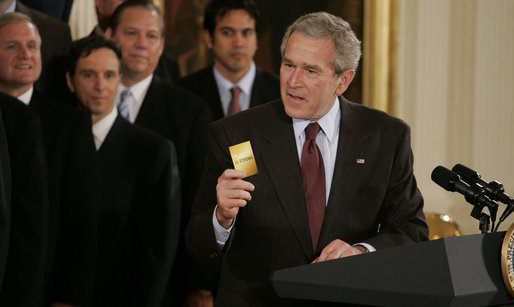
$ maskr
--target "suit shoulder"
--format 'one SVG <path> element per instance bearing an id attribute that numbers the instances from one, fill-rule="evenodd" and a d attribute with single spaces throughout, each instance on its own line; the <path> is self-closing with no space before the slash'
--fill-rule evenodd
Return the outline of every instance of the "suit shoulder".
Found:
<path id="1" fill-rule="evenodd" d="M 287 119 L 287 116 L 285 115 L 283 105 L 281 99 L 276 99 L 276 100 L 256 106 L 246 110 L 230 116 L 221 119 L 211 124 L 215 127 L 220 126 L 226 127 L 255 125 L 257 129 L 259 127 L 265 126 L 267 121 L 274 121 L 278 119 Z"/>
<path id="2" fill-rule="evenodd" d="M 155 132 L 147 128 L 137 125 L 126 122 L 126 126 L 125 128 L 131 136 L 132 139 L 137 140 L 145 140 L 149 143 L 157 143 L 167 141 L 167 140 Z"/>
<path id="3" fill-rule="evenodd" d="M 6 120 L 10 117 L 19 118 L 17 119 L 24 118 L 29 118 L 35 116 L 34 112 L 27 106 L 19 100 L 15 98 L 0 92 L 0 110 L 2 111 L 4 120 Z"/>
<path id="4" fill-rule="evenodd" d="M 37 92 L 35 92 L 35 96 L 31 102 L 34 108 L 40 117 L 42 121 L 46 120 L 57 121 L 63 125 L 68 127 L 72 127 L 76 126 L 85 122 L 91 125 L 90 121 L 90 116 L 86 112 L 62 103 L 52 99 Z"/>
<path id="5" fill-rule="evenodd" d="M 181 78 L 177 80 L 176 84 L 183 88 L 194 91 L 199 89 L 202 85 L 204 80 L 210 77 L 209 73 L 210 74 L 212 75 L 212 68 L 213 67 L 209 66 L 207 67 L 202 69 L 198 71 Z"/>
<path id="6" fill-rule="evenodd" d="M 25 14 L 30 16 L 33 21 L 38 27 L 38 28 L 42 26 L 50 28 L 56 30 L 65 30 L 69 27 L 65 22 L 46 14 L 26 6 L 24 6 L 18 1 L 17 3 L 18 11 Z"/>
<path id="7" fill-rule="evenodd" d="M 257 73 L 256 77 L 261 79 L 263 83 L 267 84 L 278 85 L 280 84 L 280 80 L 278 76 L 260 68 L 257 68 Z"/>
<path id="8" fill-rule="evenodd" d="M 35 130 L 40 129 L 40 122 L 36 113 L 30 108 L 16 98 L 0 93 L 0 110 L 7 138 L 12 141 L 17 141 L 17 135 L 26 131 L 30 131 L 34 132 Z"/>
<path id="9" fill-rule="evenodd" d="M 173 142 L 161 136 L 155 132 L 142 126 L 131 124 L 127 122 L 126 128 L 132 142 L 137 143 L 138 147 L 145 150 L 149 152 L 154 152 L 160 148 L 168 148 L 170 151 L 174 146 Z"/>
<path id="10" fill-rule="evenodd" d="M 410 129 L 407 123 L 406 123 L 401 119 L 391 115 L 383 111 L 359 104 L 351 102 L 343 98 L 342 107 L 342 111 L 343 115 L 346 112 L 358 117 L 362 123 L 365 123 L 365 126 L 372 130 L 397 129 L 406 130 Z"/>
<path id="11" fill-rule="evenodd" d="M 162 101 L 167 101 L 178 106 L 182 109 L 186 109 L 198 111 L 205 110 L 209 109 L 204 101 L 200 97 L 193 93 L 177 85 L 164 82 L 156 77 L 155 84 L 155 93 L 159 93 L 159 95 L 163 97 Z"/>

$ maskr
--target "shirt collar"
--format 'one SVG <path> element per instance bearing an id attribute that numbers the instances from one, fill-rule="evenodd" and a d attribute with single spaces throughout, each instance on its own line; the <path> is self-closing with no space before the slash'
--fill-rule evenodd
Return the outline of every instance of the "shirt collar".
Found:
<path id="1" fill-rule="evenodd" d="M 153 78 L 153 74 L 150 74 L 149 76 L 135 84 L 130 87 L 130 88 L 126 87 L 120 83 L 120 85 L 118 93 L 120 93 L 125 89 L 129 88 L 133 96 L 136 101 L 142 101 L 142 98 L 145 96 L 148 89 Z"/>
<path id="2" fill-rule="evenodd" d="M 229 92 L 231 88 L 237 85 L 241 90 L 244 94 L 249 95 L 256 75 L 256 64 L 252 61 L 249 71 L 235 84 L 234 84 L 223 76 L 215 66 L 213 66 L 214 76 L 218 87 L 219 93 L 223 94 Z"/>
<path id="3" fill-rule="evenodd" d="M 16 4 L 17 1 L 13 1 L 13 3 L 2 13 L 10 13 L 15 12 Z"/>
<path id="4" fill-rule="evenodd" d="M 333 105 L 329 111 L 321 118 L 317 121 L 327 138 L 330 143 L 332 143 L 337 140 L 338 131 L 340 118 L 340 106 L 339 101 L 337 96 Z M 296 140 L 300 137 L 307 126 L 311 122 L 310 120 L 300 119 L 293 118 L 293 127 Z"/>
<path id="5" fill-rule="evenodd" d="M 111 128 L 118 114 L 117 108 L 113 107 L 112 111 L 106 116 L 93 125 L 92 128 L 95 144 L 97 150 L 100 148 Z"/>
<path id="6" fill-rule="evenodd" d="M 32 85 L 26 92 L 25 92 L 19 96 L 17 98 L 21 101 L 26 105 L 29 105 L 30 101 L 32 97 L 33 91 L 34 89 Z"/>

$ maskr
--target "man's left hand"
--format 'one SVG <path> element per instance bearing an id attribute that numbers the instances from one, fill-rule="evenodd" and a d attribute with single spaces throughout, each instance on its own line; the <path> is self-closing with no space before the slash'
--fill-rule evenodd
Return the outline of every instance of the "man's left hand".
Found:
<path id="1" fill-rule="evenodd" d="M 353 246 L 341 240 L 337 239 L 327 245 L 322 251 L 319 257 L 318 257 L 311 263 L 315 263 L 351 256 L 366 253 L 367 249 L 363 246 L 359 245 Z"/>

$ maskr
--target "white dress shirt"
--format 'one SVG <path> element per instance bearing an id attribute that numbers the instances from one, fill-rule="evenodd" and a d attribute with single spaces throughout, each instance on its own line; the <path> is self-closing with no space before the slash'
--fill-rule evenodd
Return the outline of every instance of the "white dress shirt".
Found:
<path id="1" fill-rule="evenodd" d="M 103 118 L 94 124 L 93 123 L 92 129 L 96 150 L 98 151 L 107 136 L 115 121 L 118 114 L 117 108 L 113 107 L 112 111 L 107 115 Z"/>
<path id="2" fill-rule="evenodd" d="M 26 91 L 24 93 L 17 97 L 17 99 L 21 101 L 26 105 L 28 106 L 30 102 L 31 98 L 33 94 L 34 89 L 33 86 Z"/>
<path id="3" fill-rule="evenodd" d="M 317 121 L 321 128 L 321 129 L 316 138 L 316 142 L 323 158 L 325 173 L 326 197 L 326 202 L 328 202 L 330 190 L 336 158 L 339 135 L 339 127 L 341 115 L 339 102 L 337 98 L 336 99 L 333 106 L 324 116 Z M 297 148 L 299 161 L 301 161 L 301 156 L 306 137 L 305 134 L 305 129 L 312 121 L 301 119 L 297 119 L 293 118 L 293 126 Z"/>
<path id="4" fill-rule="evenodd" d="M 231 90 L 234 86 L 238 86 L 241 90 L 239 97 L 241 111 L 248 109 L 250 107 L 250 103 L 252 91 L 253 84 L 256 76 L 256 67 L 253 61 L 249 70 L 236 84 L 234 84 L 223 76 L 213 65 L 214 76 L 218 89 L 220 96 L 220 100 L 222 104 L 222 109 L 225 116 L 227 116 L 228 112 L 229 105 L 232 98 L 232 94 Z"/>
<path id="5" fill-rule="evenodd" d="M 15 12 L 16 5 L 16 1 L 15 1 L 2 13 L 6 13 L 4 14 Z"/>

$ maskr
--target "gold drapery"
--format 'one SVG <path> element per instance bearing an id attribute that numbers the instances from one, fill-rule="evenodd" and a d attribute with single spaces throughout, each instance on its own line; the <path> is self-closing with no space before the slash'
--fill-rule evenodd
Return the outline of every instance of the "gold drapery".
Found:
<path id="1" fill-rule="evenodd" d="M 398 0 L 365 0 L 364 5 L 364 30 L 363 53 L 363 104 L 377 109 L 385 111 L 393 115 L 397 114 L 397 54 L 398 32 Z"/>
<path id="2" fill-rule="evenodd" d="M 165 0 L 153 0 L 154 4 L 159 7 L 160 11 L 163 12 L 165 11 Z"/>

